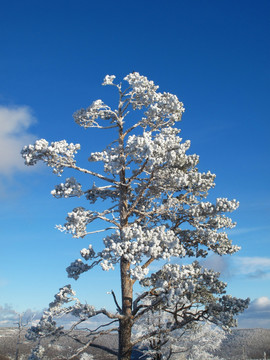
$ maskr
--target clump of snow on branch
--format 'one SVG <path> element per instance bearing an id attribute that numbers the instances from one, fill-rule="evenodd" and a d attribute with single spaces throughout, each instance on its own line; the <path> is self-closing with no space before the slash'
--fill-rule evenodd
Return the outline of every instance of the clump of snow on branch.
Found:
<path id="1" fill-rule="evenodd" d="M 107 236 L 104 240 L 105 248 L 99 255 L 101 258 L 106 260 L 106 262 L 102 261 L 100 265 L 102 266 L 104 270 L 108 270 L 108 265 L 110 264 L 109 268 L 113 268 L 113 264 L 118 263 L 121 257 L 125 259 L 135 266 L 135 268 L 130 270 L 130 273 L 134 279 L 140 279 L 148 273 L 148 269 L 144 269 L 139 265 L 144 257 L 155 259 L 169 259 L 174 256 L 181 257 L 185 256 L 185 251 L 183 247 L 179 242 L 173 231 L 167 230 L 165 226 L 159 226 L 152 229 L 146 229 L 135 223 L 133 226 L 125 227 L 122 231 L 122 239 L 119 231 L 111 235 Z"/>
<path id="2" fill-rule="evenodd" d="M 91 162 L 93 162 L 102 161 L 104 164 L 104 171 L 107 173 L 119 174 L 122 168 L 122 161 L 120 157 L 119 156 L 119 147 L 111 147 L 101 152 L 97 152 L 91 153 L 91 156 L 87 159 Z"/>
<path id="3" fill-rule="evenodd" d="M 71 178 L 67 178 L 65 182 L 55 186 L 55 189 L 51 191 L 51 194 L 56 198 L 66 198 L 75 196 L 73 197 L 79 197 L 83 195 L 82 187 L 80 183 L 78 183 L 76 179 L 73 177 L 69 177 Z"/>
<path id="4" fill-rule="evenodd" d="M 91 127 L 95 127 L 102 128 L 102 127 L 97 121 L 98 117 L 99 118 L 103 120 L 111 120 L 111 122 L 114 122 L 117 117 L 116 112 L 112 111 L 110 107 L 105 104 L 104 104 L 102 100 L 96 100 L 86 109 L 82 109 L 78 111 L 73 114 L 74 119 L 77 124 L 85 128 Z M 113 126 L 108 126 L 111 127 Z"/>
<path id="5" fill-rule="evenodd" d="M 86 260 L 88 260 L 94 258 L 96 254 L 92 247 L 91 243 L 88 248 L 89 249 L 83 248 L 80 252 L 81 256 Z"/>
<path id="6" fill-rule="evenodd" d="M 169 93 L 158 93 L 157 90 L 159 87 L 155 85 L 153 81 L 149 81 L 146 77 L 142 76 L 139 73 L 135 72 L 128 75 L 124 79 L 130 84 L 131 90 L 127 94 L 130 98 L 130 102 L 134 110 L 139 109 L 146 108 L 145 115 L 140 122 L 141 126 L 144 127 L 150 126 L 153 130 L 165 126 L 171 126 L 175 124 L 175 122 L 180 121 L 185 110 L 182 102 L 180 102 L 176 96 Z"/>
<path id="7" fill-rule="evenodd" d="M 135 73 L 131 73 L 124 78 L 125 82 L 126 80 L 130 86 L 130 91 L 126 94 L 130 99 L 133 109 L 142 109 L 142 107 L 148 107 L 153 101 L 154 96 L 156 95 L 156 90 L 160 87 L 155 85 L 153 81 L 149 81 L 146 76 L 142 76 L 137 72 L 133 72 Z"/>
<path id="8" fill-rule="evenodd" d="M 52 308 L 57 308 L 64 304 L 69 302 L 75 300 L 75 292 L 72 290 L 70 285 L 68 285 L 64 287 L 59 289 L 59 292 L 53 297 L 55 297 L 54 301 L 49 304 L 49 307 Z"/>
<path id="9" fill-rule="evenodd" d="M 44 139 L 41 139 L 36 141 L 34 145 L 23 146 L 21 153 L 26 165 L 35 165 L 38 161 L 42 161 L 49 166 L 53 168 L 53 172 L 59 175 L 63 172 L 64 168 L 71 167 L 76 164 L 74 156 L 80 148 L 80 144 L 75 144 L 71 143 L 69 144 L 64 140 L 56 142 L 52 142 L 51 145 Z"/>
<path id="10" fill-rule="evenodd" d="M 93 214 L 90 210 L 86 210 L 82 207 L 77 207 L 79 208 L 74 208 L 72 212 L 68 213 L 68 215 L 66 219 L 67 221 L 64 226 L 59 225 L 55 226 L 61 231 L 65 231 L 74 235 L 72 236 L 76 238 L 83 237 L 87 234 L 86 227 L 92 220 Z"/>
<path id="11" fill-rule="evenodd" d="M 111 75 L 110 77 L 110 75 L 106 75 L 102 84 L 102 85 L 106 86 L 107 85 L 114 85 L 113 82 L 116 77 L 115 75 Z"/>
<path id="12" fill-rule="evenodd" d="M 105 200 L 109 199 L 113 202 L 117 201 L 119 198 L 119 190 L 115 187 L 113 185 L 109 185 L 100 187 L 96 186 L 94 182 L 91 188 L 86 192 L 86 199 L 91 203 L 89 204 L 93 204 L 98 200 Z"/>
<path id="13" fill-rule="evenodd" d="M 144 131 L 142 136 L 131 135 L 127 141 L 126 154 L 128 154 L 135 163 L 141 163 L 142 159 L 148 159 L 147 169 L 150 171 L 154 166 L 163 164 L 167 167 L 175 166 L 182 167 L 188 163 L 188 167 L 194 167 L 198 162 L 198 156 L 188 156 L 184 153 L 190 148 L 190 141 L 186 141 L 185 143 L 181 143 L 182 139 L 177 136 L 180 130 L 169 128 L 164 128 L 153 137 L 153 133 L 149 131 Z"/>
<path id="14" fill-rule="evenodd" d="M 84 263 L 81 259 L 77 259 L 69 265 L 66 269 L 67 273 L 68 273 L 68 277 L 73 278 L 76 280 L 79 278 L 80 274 L 81 274 L 87 271 L 91 268 L 89 265 Z"/>

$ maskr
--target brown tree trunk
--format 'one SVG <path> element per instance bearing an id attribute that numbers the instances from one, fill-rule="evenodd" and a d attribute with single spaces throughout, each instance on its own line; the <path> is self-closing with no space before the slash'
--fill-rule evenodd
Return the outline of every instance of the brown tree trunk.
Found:
<path id="1" fill-rule="evenodd" d="M 132 282 L 128 273 L 130 267 L 130 263 L 123 259 L 121 259 L 121 275 L 122 297 L 122 314 L 125 316 L 124 319 L 120 320 L 119 333 L 119 345 L 118 360 L 131 360 L 131 354 L 132 350 L 131 345 L 131 340 L 132 318 L 132 305 L 133 289 Z"/>
<path id="2" fill-rule="evenodd" d="M 132 351 L 131 344 L 132 315 L 133 289 L 133 284 L 129 274 L 130 266 L 130 262 L 122 257 L 121 259 L 120 266 L 122 305 L 122 315 L 124 315 L 123 319 L 119 320 L 119 337 L 118 360 L 130 360 Z M 127 189 L 126 183 L 125 164 L 124 144 L 123 123 L 119 121 L 119 137 L 120 157 L 122 161 L 122 168 L 120 172 L 120 201 L 119 206 L 120 224 L 121 228 L 120 231 L 120 235 L 123 242 L 124 238 L 122 236 L 122 229 L 128 225 L 128 218 Z M 119 118 L 121 115 L 121 109 L 119 109 Z"/>

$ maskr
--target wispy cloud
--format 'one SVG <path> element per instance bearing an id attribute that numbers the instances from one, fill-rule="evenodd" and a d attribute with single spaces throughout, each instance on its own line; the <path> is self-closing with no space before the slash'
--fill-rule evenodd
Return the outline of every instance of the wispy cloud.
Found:
<path id="1" fill-rule="evenodd" d="M 247 234 L 270 229 L 270 226 L 259 226 L 257 227 L 253 227 L 237 228 L 231 229 L 227 231 L 229 235 L 234 236 L 245 234 Z"/>
<path id="2" fill-rule="evenodd" d="M 0 106 L 0 154 L 1 152 L 0 161 L 0 175 L 9 176 L 18 170 L 24 170 L 25 168 L 23 161 L 20 155 L 20 153 L 22 146 L 31 142 L 36 138 L 29 130 L 30 126 L 36 122 L 36 120 L 30 108 L 26 106 L 9 107 L 5 106 Z"/>
<path id="3" fill-rule="evenodd" d="M 270 314 L 270 298 L 264 296 L 259 298 L 258 298 L 253 301 L 250 306 L 250 309 L 257 311 L 268 311 Z"/>
<path id="4" fill-rule="evenodd" d="M 224 257 L 214 254 L 205 259 L 201 261 L 201 265 L 205 267 L 209 268 L 221 273 L 221 275 L 226 277 L 243 276 L 251 279 L 255 279 L 270 278 L 270 258 L 266 257 L 241 257 L 236 255 L 232 257 Z"/>
<path id="5" fill-rule="evenodd" d="M 270 271 L 270 258 L 266 257 L 239 257 L 238 256 L 237 261 L 241 263 L 242 266 L 246 269 L 247 266 L 251 268 L 253 270 L 257 269 L 258 267 L 262 268 L 268 268 Z"/>
<path id="6" fill-rule="evenodd" d="M 232 263 L 233 267 L 237 268 L 237 272 L 238 274 L 247 276 L 247 277 L 256 279 L 270 276 L 270 258 L 266 257 L 235 257 L 232 259 Z"/>

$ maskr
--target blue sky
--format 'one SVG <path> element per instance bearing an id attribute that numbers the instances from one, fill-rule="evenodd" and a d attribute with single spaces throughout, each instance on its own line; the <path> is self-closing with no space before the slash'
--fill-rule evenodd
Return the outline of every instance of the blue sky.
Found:
<path id="1" fill-rule="evenodd" d="M 269 137 L 270 133 L 269 114 L 270 69 L 269 64 L 269 25 L 270 1 L 214 1 L 209 0 L 179 1 L 91 1 L 11 1 L 1 3 L 0 26 L 0 202 L 1 235 L 0 240 L 0 306 L 7 304 L 17 311 L 38 310 L 46 307 L 59 287 L 71 282 L 81 300 L 98 305 L 112 306 L 111 297 L 105 293 L 113 287 L 118 291 L 117 272 L 104 273 L 97 269 L 84 275 L 76 283 L 67 279 L 65 268 L 79 256 L 79 250 L 89 244 L 87 240 L 74 239 L 54 229 L 55 224 L 63 224 L 68 211 L 79 205 L 77 200 L 54 200 L 49 193 L 60 180 L 47 167 L 26 168 L 19 154 L 21 147 L 42 137 L 49 141 L 65 139 L 69 142 L 79 142 L 83 146 L 78 158 L 84 164 L 90 152 L 103 149 L 110 140 L 109 135 L 79 128 L 72 119 L 73 112 L 99 98 L 112 105 L 116 100 L 112 88 L 103 88 L 101 84 L 106 74 L 116 74 L 118 81 L 131 71 L 138 71 L 160 86 L 160 90 L 175 93 L 187 108 L 180 125 L 183 139 L 191 139 L 191 151 L 200 155 L 200 170 L 216 173 L 216 188 L 211 193 L 211 198 L 220 197 L 237 198 L 241 207 L 232 215 L 238 226 L 230 234 L 234 242 L 242 247 L 241 252 L 225 259 L 210 257 L 206 263 L 221 271 L 223 279 L 228 281 L 228 293 L 238 297 L 250 297 L 253 302 L 248 312 L 241 320 L 242 326 L 270 327 L 270 294 L 270 246 Z M 72 174 L 67 172 L 64 177 Z"/>

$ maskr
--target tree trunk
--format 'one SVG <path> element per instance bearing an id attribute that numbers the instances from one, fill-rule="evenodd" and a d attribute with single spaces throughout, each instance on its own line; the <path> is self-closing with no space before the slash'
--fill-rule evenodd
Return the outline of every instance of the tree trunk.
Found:
<path id="1" fill-rule="evenodd" d="M 131 340 L 132 318 L 132 303 L 133 291 L 132 282 L 129 276 L 128 272 L 130 265 L 130 263 L 123 259 L 121 259 L 121 274 L 122 296 L 122 314 L 125 316 L 124 319 L 120 320 L 119 333 L 119 345 L 118 360 L 131 360 L 131 354 L 132 350 L 131 345 Z"/>
<path id="2" fill-rule="evenodd" d="M 120 265 L 122 305 L 122 315 L 124 315 L 123 319 L 119 320 L 119 337 L 118 360 L 130 360 L 132 351 L 131 344 L 132 315 L 133 289 L 133 284 L 129 274 L 130 264 L 122 255 Z M 126 166 L 125 161 L 124 142 L 123 125 L 121 108 L 119 108 L 119 149 L 120 147 L 119 155 L 122 162 L 122 168 L 119 174 L 120 180 L 120 200 L 119 204 L 120 226 L 120 233 L 121 239 L 123 242 L 122 231 L 128 224 L 128 204 L 127 197 L 128 189 L 126 183 L 126 176 L 125 172 Z"/>

